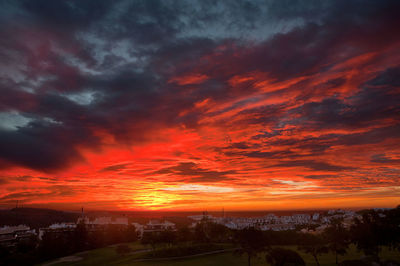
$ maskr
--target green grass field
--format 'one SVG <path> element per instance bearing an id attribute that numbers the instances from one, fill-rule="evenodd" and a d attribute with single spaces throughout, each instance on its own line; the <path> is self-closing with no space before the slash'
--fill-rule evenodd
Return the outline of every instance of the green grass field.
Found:
<path id="1" fill-rule="evenodd" d="M 103 265 L 124 265 L 147 266 L 153 266 L 157 265 L 166 266 L 225 266 L 243 266 L 247 265 L 247 257 L 234 255 L 231 251 L 224 253 L 200 256 L 191 258 L 167 260 L 143 261 L 134 261 L 143 257 L 144 254 L 141 250 L 150 248 L 135 242 L 128 245 L 132 248 L 133 252 L 125 255 L 121 255 L 116 252 L 116 246 L 112 246 L 75 254 L 63 261 L 57 260 L 53 261 L 46 265 L 54 265 L 58 266 L 69 265 L 83 266 L 88 265 L 94 265 L 98 266 Z M 355 247 L 351 246 L 347 255 L 339 257 L 339 261 L 354 259 L 358 259 L 364 254 L 357 251 Z M 395 260 L 400 262 L 400 253 L 395 251 L 391 251 L 387 249 L 383 249 L 380 255 L 382 259 L 388 259 Z M 319 259 L 321 265 L 335 265 L 335 259 L 334 255 L 329 253 L 320 256 Z M 307 265 L 316 265 L 312 256 L 299 251 L 294 246 L 286 247 L 296 250 L 303 258 Z M 264 265 L 268 265 L 265 260 L 265 255 L 260 254 L 259 257 L 252 260 L 252 265 L 257 266 Z"/>

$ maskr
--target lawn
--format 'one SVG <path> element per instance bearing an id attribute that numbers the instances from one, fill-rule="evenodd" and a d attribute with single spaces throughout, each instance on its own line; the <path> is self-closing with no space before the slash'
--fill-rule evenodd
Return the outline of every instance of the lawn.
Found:
<path id="1" fill-rule="evenodd" d="M 73 265 L 77 266 L 94 265 L 98 266 L 103 265 L 123 265 L 146 266 L 188 266 L 186 265 L 195 266 L 242 266 L 247 265 L 247 256 L 241 256 L 233 255 L 231 251 L 223 253 L 202 256 L 182 259 L 150 261 L 134 261 L 143 257 L 144 253 L 139 251 L 150 248 L 141 244 L 136 242 L 128 245 L 134 250 L 132 253 L 125 255 L 121 255 L 116 252 L 116 246 L 112 246 L 80 253 L 73 255 L 73 258 L 78 259 L 75 257 L 82 258 L 78 261 L 72 261 L 56 262 L 57 260 L 53 261 L 51 265 L 61 266 L 66 265 Z M 353 259 L 359 259 L 363 254 L 357 251 L 355 247 L 351 246 L 346 256 L 340 256 L 338 261 Z M 400 253 L 386 249 L 382 249 L 381 256 L 384 259 L 390 259 L 400 261 Z M 320 264 L 326 266 L 331 265 L 335 265 L 335 259 L 334 255 L 329 253 L 319 257 Z M 312 266 L 316 265 L 312 256 L 296 250 L 295 246 L 289 246 L 288 248 L 294 249 L 301 255 L 307 264 Z M 268 265 L 265 260 L 265 256 L 261 254 L 259 257 L 252 260 L 252 265 L 257 266 L 264 265 Z"/>

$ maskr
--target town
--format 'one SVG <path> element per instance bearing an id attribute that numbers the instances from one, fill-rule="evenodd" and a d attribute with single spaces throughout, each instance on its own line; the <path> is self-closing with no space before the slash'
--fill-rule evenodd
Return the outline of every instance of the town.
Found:
<path id="1" fill-rule="evenodd" d="M 316 212 L 312 214 L 299 213 L 285 216 L 276 216 L 273 212 L 262 217 L 225 217 L 225 213 L 221 216 L 215 217 L 205 212 L 202 214 L 186 217 L 193 221 L 189 227 L 194 229 L 197 224 L 205 220 L 225 226 L 230 229 L 234 229 L 239 230 L 253 227 L 263 231 L 271 230 L 276 231 L 297 230 L 304 232 L 322 233 L 333 220 L 341 220 L 345 228 L 349 228 L 355 219 L 362 217 L 354 211 L 337 209 L 321 212 Z M 42 240 L 45 234 L 53 234 L 57 235 L 64 234 L 68 234 L 76 230 L 77 225 L 83 223 L 89 231 L 104 231 L 106 227 L 111 225 L 123 228 L 128 227 L 128 225 L 134 226 L 139 240 L 145 232 L 149 232 L 169 230 L 176 230 L 176 225 L 168 221 L 149 220 L 147 224 L 140 224 L 136 222 L 129 223 L 128 217 L 118 217 L 113 219 L 112 217 L 98 217 L 92 220 L 82 214 L 75 223 L 71 222 L 56 223 L 44 228 L 32 229 L 26 225 L 18 225 L 14 226 L 6 225 L 0 228 L 0 245 L 8 247 L 16 246 L 20 242 L 28 239 L 37 237 L 38 241 Z"/>
<path id="2" fill-rule="evenodd" d="M 34 212 L 41 212 L 43 217 L 50 220 L 56 215 L 58 222 L 39 227 L 22 224 L 18 225 L 4 222 L 0 228 L 0 255 L 5 264 L 29 265 L 49 261 L 76 253 L 105 248 L 109 250 L 113 260 L 131 259 L 130 264 L 142 260 L 175 259 L 221 253 L 229 259 L 230 254 L 246 255 L 248 262 L 259 259 L 258 254 L 264 254 L 271 265 L 285 265 L 278 262 L 289 258 L 293 259 L 296 265 L 306 265 L 302 257 L 310 255 L 318 266 L 320 257 L 335 254 L 336 265 L 342 256 L 344 263 L 348 252 L 352 254 L 360 254 L 360 260 L 355 265 L 364 265 L 384 259 L 387 263 L 379 265 L 398 265 L 388 261 L 396 258 L 400 243 L 399 219 L 400 215 L 400 205 L 396 208 L 378 208 L 355 211 L 351 210 L 335 209 L 323 211 L 294 212 L 290 213 L 266 213 L 262 216 L 233 213 L 217 212 L 209 213 L 205 211 L 201 213 L 178 216 L 172 212 L 169 216 L 151 217 L 143 217 L 130 213 L 85 213 L 82 208 L 81 213 L 67 213 L 58 211 L 27 209 L 32 218 Z M 10 210 L 15 215 L 27 211 L 22 208 Z M 72 259 L 83 260 L 84 257 L 72 256 Z M 58 217 L 64 215 L 66 220 L 62 222 Z"/>

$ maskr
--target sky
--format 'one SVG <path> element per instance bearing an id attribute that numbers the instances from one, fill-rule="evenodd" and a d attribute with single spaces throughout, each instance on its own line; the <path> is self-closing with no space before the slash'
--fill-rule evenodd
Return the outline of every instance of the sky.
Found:
<path id="1" fill-rule="evenodd" d="M 400 203 L 400 36 L 399 1 L 339 0 L 332 1 L 268 0 L 263 1 L 155 0 L 132 1 L 0 0 L 0 208 L 19 206 L 77 210 L 83 207 L 93 210 L 263 210 L 394 207 Z"/>

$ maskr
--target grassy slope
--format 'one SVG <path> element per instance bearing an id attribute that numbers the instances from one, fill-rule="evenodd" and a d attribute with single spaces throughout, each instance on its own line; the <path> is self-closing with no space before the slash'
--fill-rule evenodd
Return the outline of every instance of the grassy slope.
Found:
<path id="1" fill-rule="evenodd" d="M 76 255 L 83 258 L 83 260 L 75 262 L 65 262 L 54 264 L 58 266 L 67 265 L 74 265 L 78 266 L 91 265 L 101 266 L 99 265 L 124 265 L 147 266 L 153 266 L 157 265 L 166 266 L 184 266 L 188 265 L 193 266 L 240 266 L 247 265 L 247 260 L 245 256 L 235 256 L 230 252 L 186 259 L 165 261 L 148 261 L 136 262 L 132 261 L 144 254 L 132 254 L 123 256 L 119 255 L 115 252 L 115 247 L 107 247 L 78 254 Z M 381 257 L 385 259 L 392 259 L 400 261 L 400 253 L 386 249 L 381 252 Z M 319 257 L 321 265 L 335 265 L 335 259 L 333 254 L 325 254 Z M 362 254 L 357 251 L 353 245 L 349 250 L 347 255 L 343 257 L 339 257 L 339 261 L 346 259 L 358 259 Z M 264 258 L 264 255 L 260 255 L 259 258 L 253 259 L 253 266 L 267 265 Z M 308 265 L 316 265 L 312 256 L 299 252 Z M 138 250 L 149 247 L 144 247 L 137 243 L 132 243 L 131 246 L 134 250 Z M 289 247 L 295 250 L 296 250 L 296 247 Z"/>

